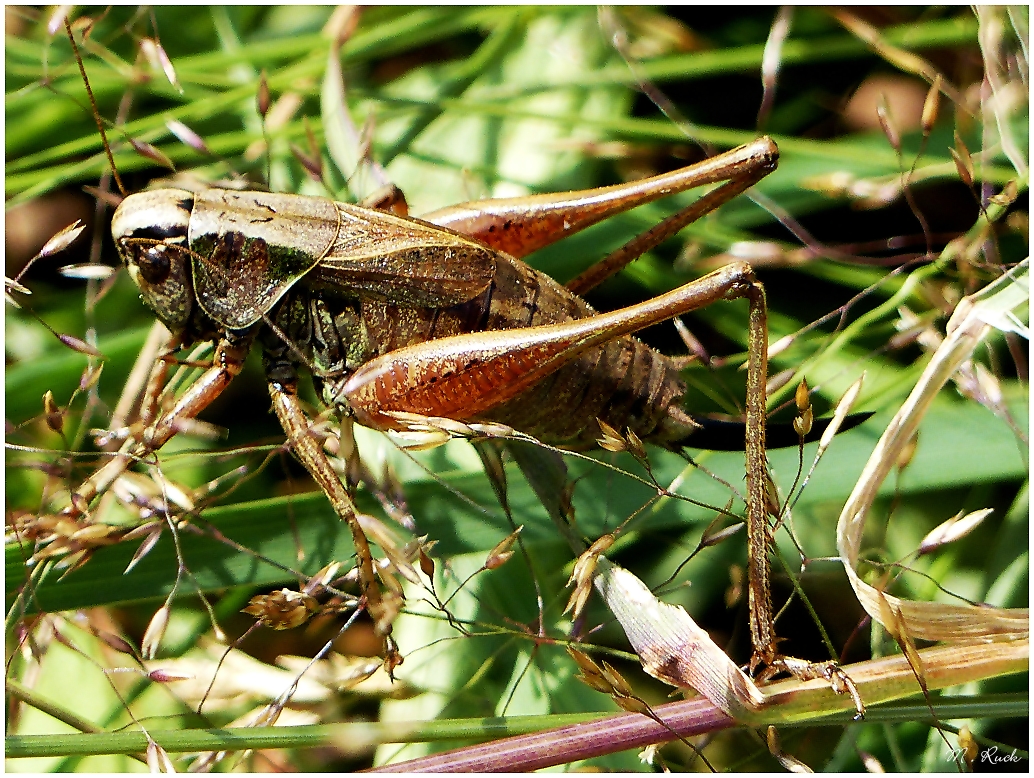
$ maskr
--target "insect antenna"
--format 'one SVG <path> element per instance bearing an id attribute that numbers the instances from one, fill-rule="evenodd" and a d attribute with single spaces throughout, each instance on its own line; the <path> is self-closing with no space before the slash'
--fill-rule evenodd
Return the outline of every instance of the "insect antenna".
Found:
<path id="1" fill-rule="evenodd" d="M 123 196 L 127 195 L 114 161 L 113 156 L 99 112 L 97 103 L 85 69 L 84 63 L 69 22 L 66 16 L 64 26 L 68 37 L 93 111 L 93 116 L 98 128 L 109 164 L 119 191 Z"/>

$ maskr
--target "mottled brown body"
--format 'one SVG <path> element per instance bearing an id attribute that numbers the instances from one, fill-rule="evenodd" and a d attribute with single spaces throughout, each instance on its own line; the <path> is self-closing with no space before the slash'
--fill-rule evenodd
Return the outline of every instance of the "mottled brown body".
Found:
<path id="1" fill-rule="evenodd" d="M 435 399 L 433 383 L 427 401 L 441 405 L 427 414 L 502 423 L 552 444 L 575 449 L 589 448 L 600 435 L 597 417 L 618 429 L 631 428 L 640 438 L 664 445 L 687 438 L 695 427 L 679 406 L 685 387 L 672 361 L 632 337 L 624 335 L 592 348 L 514 397 L 484 413 L 458 415 L 452 408 L 467 401 L 477 386 L 464 393 L 461 387 L 449 386 Z M 312 341 L 318 343 L 336 335 L 340 341 L 332 346 L 347 356 L 342 374 L 322 378 L 324 400 L 333 405 L 342 403 L 341 390 L 348 373 L 378 357 L 402 348 L 453 335 L 552 325 L 594 315 L 593 308 L 548 276 L 511 257 L 496 252 L 495 272 L 486 290 L 465 304 L 436 308 L 400 305 L 371 299 L 339 301 L 352 311 L 335 333 L 322 333 Z M 471 375 L 471 382 L 515 380 L 504 371 L 523 372 L 534 365 L 501 365 L 504 375 Z M 310 311 L 322 304 L 331 307 L 330 292 L 304 292 Z"/>
<path id="2" fill-rule="evenodd" d="M 764 176 L 775 167 L 778 151 L 769 139 L 763 138 L 702 163 L 646 180 L 603 189 L 467 204 L 429 214 L 425 221 L 321 198 L 253 192 L 165 190 L 128 196 L 114 215 L 112 233 L 144 300 L 184 343 L 232 334 L 235 339 L 257 336 L 263 347 L 270 384 L 293 392 L 299 367 L 310 367 L 327 403 L 371 427 L 404 429 L 392 413 L 499 422 L 552 444 L 575 449 L 591 448 L 599 433 L 598 420 L 670 449 L 690 443 L 697 425 L 679 406 L 686 389 L 672 361 L 633 339 L 630 333 L 726 297 L 740 296 L 754 276 L 743 262 L 624 311 L 600 316 L 574 292 L 516 258 L 628 208 L 704 183 L 727 182 L 618 250 L 569 286 L 584 290 Z"/>
<path id="3" fill-rule="evenodd" d="M 107 489 L 129 465 L 165 445 L 185 419 L 192 418 L 217 397 L 240 370 L 252 342 L 261 342 L 273 408 L 294 450 L 353 533 L 362 590 L 381 633 L 387 636 L 397 603 L 381 596 L 372 554 L 350 496 L 310 427 L 297 393 L 298 367 L 309 367 L 327 404 L 374 428 L 407 430 L 413 418 L 437 416 L 459 421 L 495 421 L 555 445 L 587 449 L 599 435 L 597 420 L 668 448 L 691 444 L 695 422 L 679 407 L 685 389 L 673 362 L 630 337 L 633 332 L 720 300 L 748 296 L 760 315 L 752 324 L 764 338 L 764 299 L 748 264 L 734 263 L 665 294 L 619 311 L 598 315 L 572 291 L 521 262 L 519 257 L 624 210 L 701 184 L 725 182 L 616 251 L 568 286 L 583 292 L 691 222 L 750 187 L 776 167 L 778 151 L 770 139 L 763 138 L 702 163 L 639 182 L 604 189 L 465 204 L 426 215 L 424 220 L 319 198 L 251 192 L 164 190 L 127 196 L 114 214 L 111 233 L 143 300 L 171 330 L 178 345 L 213 339 L 217 345 L 213 365 L 159 418 L 76 490 L 83 505 Z M 762 412 L 747 415 L 747 440 L 764 453 L 764 369 L 752 373 Z M 142 401 L 147 409 L 158 407 L 157 391 Z M 763 504 L 751 507 L 763 525 Z M 761 477 L 748 471 L 748 485 Z"/>

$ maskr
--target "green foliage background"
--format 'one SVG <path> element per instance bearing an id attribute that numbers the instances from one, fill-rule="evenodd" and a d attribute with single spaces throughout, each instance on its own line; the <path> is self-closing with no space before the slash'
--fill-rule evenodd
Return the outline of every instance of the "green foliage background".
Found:
<path id="1" fill-rule="evenodd" d="M 763 51 L 776 8 L 632 9 L 618 16 L 635 67 L 621 60 L 592 8 L 376 8 L 367 9 L 341 52 L 349 111 L 372 138 L 371 156 L 406 193 L 413 214 L 476 198 L 599 186 L 700 158 L 699 142 L 722 149 L 756 138 Z M 799 7 L 786 43 L 772 111 L 763 127 L 781 146 L 780 168 L 756 189 L 835 251 L 801 262 L 800 242 L 765 209 L 742 197 L 631 266 L 589 298 L 600 308 L 616 307 L 673 288 L 733 251 L 763 248 L 781 260 L 759 270 L 770 291 L 772 343 L 868 291 L 844 316 L 850 322 L 889 299 L 905 277 L 888 271 L 927 248 L 919 223 L 904 199 L 870 210 L 812 183 L 838 174 L 854 181 L 890 182 L 923 151 L 914 199 L 930 223 L 933 253 L 975 224 L 979 208 L 950 160 L 956 131 L 974 154 L 981 147 L 982 117 L 943 105 L 927 142 L 914 125 L 903 132 L 901 160 L 881 131 L 852 129 L 840 116 L 847 99 L 867 78 L 901 72 L 823 10 Z M 157 146 L 178 167 L 214 179 L 235 175 L 275 190 L 350 198 L 341 126 L 321 96 L 330 44 L 322 32 L 331 8 L 279 7 L 112 9 L 94 27 L 85 64 L 102 114 L 111 121 L 128 90 L 133 96 L 121 131 L 111 131 L 117 167 L 135 189 L 157 173 L 155 163 L 121 142 L 128 136 Z M 562 644 L 537 639 L 535 581 L 543 594 L 546 637 L 561 640 L 571 629 L 562 612 L 572 555 L 516 467 L 508 465 L 508 505 L 529 554 L 465 583 L 448 610 L 475 635 L 465 635 L 416 601 L 396 626 L 410 699 L 380 701 L 344 694 L 318 711 L 321 724 L 374 716 L 385 722 L 521 715 L 617 710 L 612 701 L 578 682 Z M 92 468 L 87 429 L 104 426 L 152 320 L 124 273 L 93 310 L 84 305 L 84 284 L 60 278 L 57 266 L 87 259 L 79 246 L 59 258 L 41 261 L 22 280 L 34 293 L 6 316 L 7 516 L 53 510 L 40 498 L 75 483 Z M 283 438 L 269 409 L 259 362 L 255 360 L 204 418 L 228 430 L 225 441 L 174 440 L 160 455 L 164 473 L 193 487 L 226 477 L 195 519 L 254 552 L 248 555 L 203 533 L 183 533 L 182 554 L 191 574 L 178 591 L 204 590 L 231 633 L 247 626 L 233 615 L 254 592 L 292 582 L 352 553 L 347 534 L 298 466 L 277 451 Z M 886 487 L 871 541 L 873 559 L 907 560 L 927 531 L 959 511 L 993 506 L 995 513 L 974 534 L 913 565 L 927 574 L 902 576 L 895 592 L 923 600 L 945 591 L 1005 607 L 1027 604 L 1027 449 L 1007 422 L 948 388 L 922 427 L 914 459 Z M 614 470 L 569 457 L 578 530 L 592 540 L 641 510 L 609 555 L 656 587 L 678 570 L 665 598 L 683 605 L 743 662 L 749 655 L 743 604 L 726 607 L 731 572 L 746 556 L 738 536 L 685 562 L 716 512 L 684 500 L 651 500 L 653 489 Z M 66 39 L 46 34 L 46 19 L 26 10 L 6 38 L 6 191 L 9 221 L 43 219 L 35 209 L 96 181 L 108 169 Z M 865 370 L 861 408 L 877 414 L 859 430 L 837 440 L 794 509 L 794 527 L 809 557 L 833 556 L 835 519 L 882 428 L 921 372 L 925 356 L 915 344 L 888 350 L 894 318 L 875 318 L 849 340 L 835 340 L 836 316 L 803 334 L 773 360 L 772 373 L 794 368 L 814 386 L 821 413 Z M 360 451 L 378 475 L 389 461 L 420 532 L 435 539 L 440 591 L 453 592 L 512 528 L 476 455 L 463 441 L 410 457 L 376 434 L 359 432 Z M 27 602 L 46 613 L 108 607 L 119 630 L 134 641 L 177 577 L 176 552 L 167 536 L 129 575 L 122 574 L 136 547 L 109 547 L 65 578 L 51 573 Z M 875 723 L 795 732 L 782 745 L 816 769 L 862 770 L 859 752 L 873 753 L 888 769 L 944 769 L 945 745 L 929 726 L 915 721 L 890 728 Z M 918 51 L 961 90 L 980 81 L 979 23 L 968 8 L 859 10 L 896 50 Z M 1025 257 L 1026 181 L 991 147 L 976 169 L 994 191 L 1017 178 L 1021 199 L 982 254 L 945 268 L 905 302 L 941 332 L 951 302 L 994 277 L 989 257 L 1007 265 Z M 741 405 L 746 306 L 729 302 L 686 319 L 724 369 L 689 369 L 691 411 L 735 413 Z M 687 195 L 638 209 L 535 255 L 530 262 L 563 282 L 695 196 Z M 70 709 L 110 730 L 127 723 L 124 708 L 95 667 L 56 643 L 35 688 L 45 696 L 75 683 Z M 839 651 L 860 615 L 837 564 L 811 567 L 803 582 Z M 680 492 L 698 503 L 740 510 L 727 487 L 665 452 L 651 450 L 650 464 L 662 485 L 684 474 Z M 773 769 L 776 764 L 753 732 L 736 731 L 719 736 L 704 752 L 719 769 Z M 199 726 L 174 697 L 117 680 L 150 730 Z M 636 673 L 622 635 L 600 606 L 585 621 L 604 628 L 587 639 L 612 652 L 645 700 L 662 703 L 668 690 Z M 981 357 L 996 374 L 1015 423 L 1027 423 L 1027 389 L 1000 336 Z M 263 71 L 273 99 L 295 95 L 299 108 L 283 126 L 269 131 L 269 154 L 246 155 L 264 136 L 254 100 Z M 210 625 L 195 596 L 177 600 L 167 655 L 190 651 Z M 94 398 L 76 390 L 88 361 L 45 331 L 38 318 L 56 331 L 95 341 L 105 367 Z M 369 764 L 369 751 L 299 751 L 290 756 L 292 769 L 341 769 Z M 7 761 L 9 769 L 134 769 L 125 757 Z M 792 654 L 824 658 L 805 616 L 791 611 L 779 624 Z M 157 31 L 182 91 L 138 56 L 138 40 Z M 700 454 L 695 461 L 736 487 L 742 480 L 742 454 Z M 7 545 L 7 607 L 25 584 L 25 547 Z M 309 152 L 308 133 L 323 159 L 324 184 L 309 179 L 290 146 Z M 40 399 L 48 389 L 66 411 L 62 438 L 43 423 Z M 170 133 L 168 119 L 183 121 L 202 137 L 212 154 L 200 154 Z M 1016 746 L 1026 728 L 1004 721 L 971 726 Z M 453 742 L 381 747 L 377 759 L 406 759 Z M 782 489 L 794 482 L 796 450 L 770 456 Z M 25 713 L 16 733 L 58 732 L 54 720 Z M 596 759 L 607 770 L 641 769 L 634 752 Z M 668 326 L 643 336 L 671 353 L 684 348 Z M 888 647 L 865 632 L 854 638 L 854 659 Z M 283 647 L 264 632 L 247 647 L 267 660 Z M 666 116 L 634 86 L 639 78 L 672 104 Z M 83 653 L 108 661 L 88 630 L 74 636 Z M 675 766 L 689 765 L 691 752 L 674 746 L 663 753 Z M 1025 691 L 1025 679 L 1004 679 L 987 691 Z M 1015 138 L 1027 139 L 1025 105 L 1013 118 Z M 779 549 L 793 570 L 799 558 L 785 535 Z M 383 514 L 368 490 L 359 491 L 361 509 Z M 599 457 L 641 475 L 631 458 Z M 23 680 L 24 659 L 15 657 L 8 676 Z M 1003 15 L 1025 30 L 1026 9 Z M 774 396 L 772 408 L 788 400 L 796 381 Z M 117 262 L 107 237 L 99 261 Z M 9 612 L 8 655 L 16 648 Z M 302 638 L 282 653 L 307 651 Z"/>

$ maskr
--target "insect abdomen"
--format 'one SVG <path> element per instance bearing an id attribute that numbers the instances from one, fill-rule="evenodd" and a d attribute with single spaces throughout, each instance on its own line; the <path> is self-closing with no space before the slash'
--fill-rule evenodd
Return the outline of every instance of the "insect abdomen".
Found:
<path id="1" fill-rule="evenodd" d="M 631 337 L 623 336 L 591 349 L 514 398 L 475 417 L 481 420 L 500 422 L 552 444 L 573 448 L 589 448 L 600 435 L 597 417 L 623 432 L 628 427 L 643 439 L 664 445 L 687 437 L 695 427 L 678 405 L 686 389 L 672 361 Z M 364 362 L 400 348 L 451 335 L 554 324 L 593 315 L 592 307 L 547 276 L 518 261 L 499 255 L 494 279 L 485 293 L 462 305 L 436 309 L 406 307 L 365 299 L 360 304 L 362 323 L 355 335 L 366 341 L 360 351 Z"/>
<path id="2" fill-rule="evenodd" d="M 643 439 L 663 443 L 662 438 L 667 437 L 673 416 L 682 417 L 679 405 L 686 388 L 671 361 L 631 336 L 621 336 L 590 350 L 525 392 L 486 415 L 547 442 L 570 448 L 585 448 L 593 446 L 601 433 L 597 418 L 623 432 L 629 427 Z M 539 309 L 549 306 L 557 290 L 566 301 L 575 300 L 581 318 L 593 312 L 588 305 L 548 279 L 547 290 L 540 294 Z M 679 437 L 686 437 L 693 429 L 688 425 Z"/>

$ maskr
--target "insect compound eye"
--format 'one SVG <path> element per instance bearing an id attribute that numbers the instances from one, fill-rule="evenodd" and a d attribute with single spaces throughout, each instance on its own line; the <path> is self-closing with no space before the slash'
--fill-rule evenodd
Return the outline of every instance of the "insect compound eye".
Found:
<path id="1" fill-rule="evenodd" d="M 188 237 L 194 195 L 184 190 L 167 189 L 139 193 L 128 196 L 119 206 L 112 219 L 112 234 L 119 252 L 132 278 L 140 289 L 142 299 L 173 332 L 179 332 L 188 325 L 194 305 Z"/>
<path id="2" fill-rule="evenodd" d="M 145 279 L 152 283 L 160 282 L 151 278 L 161 276 L 161 267 L 170 263 L 170 256 L 162 257 L 151 250 L 165 246 L 186 248 L 194 195 L 187 191 L 170 189 L 142 192 L 128 196 L 117 208 L 112 219 L 112 235 L 127 266 L 138 264 Z M 146 265 L 153 265 L 153 270 L 145 270 Z"/>
<path id="3" fill-rule="evenodd" d="M 170 272 L 171 264 L 165 245 L 156 245 L 138 253 L 136 257 L 136 264 L 142 278 L 150 284 L 160 284 L 168 278 Z"/>

